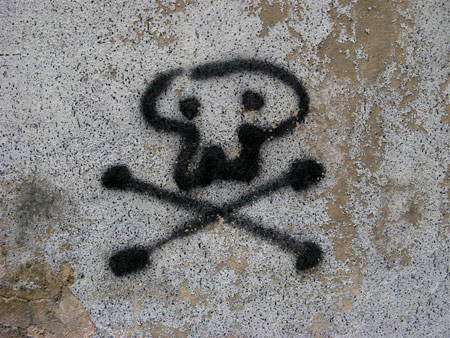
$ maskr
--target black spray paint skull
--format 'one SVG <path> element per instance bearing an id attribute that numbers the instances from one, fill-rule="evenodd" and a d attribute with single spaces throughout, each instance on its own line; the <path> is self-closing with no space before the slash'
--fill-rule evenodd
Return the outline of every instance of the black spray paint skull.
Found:
<path id="1" fill-rule="evenodd" d="M 296 124 L 302 122 L 308 111 L 309 103 L 309 98 L 306 91 L 299 80 L 291 73 L 280 67 L 268 62 L 238 59 L 230 61 L 205 64 L 194 68 L 188 73 L 190 78 L 197 81 L 207 80 L 212 78 L 225 77 L 237 73 L 254 73 L 261 74 L 280 81 L 293 90 L 297 100 L 295 114 L 273 127 L 263 128 L 247 123 L 241 125 L 237 132 L 241 150 L 238 157 L 228 161 L 221 146 L 215 145 L 201 149 L 199 145 L 200 141 L 199 130 L 192 121 L 193 117 L 202 112 L 200 99 L 196 97 L 189 97 L 179 101 L 179 109 L 186 121 L 164 117 L 157 109 L 157 102 L 177 76 L 183 75 L 183 70 L 178 69 L 159 75 L 149 86 L 142 99 L 141 104 L 142 113 L 146 121 L 155 129 L 177 134 L 181 137 L 182 147 L 177 159 L 174 176 L 175 181 L 180 189 L 189 190 L 198 186 L 206 186 L 217 179 L 249 182 L 258 175 L 260 150 L 263 143 L 271 139 L 282 136 L 294 128 Z M 260 110 L 264 104 L 264 98 L 258 93 L 247 89 L 242 95 L 242 104 L 246 110 Z M 193 163 L 193 158 L 200 150 L 201 154 L 199 164 Z"/>
<path id="2" fill-rule="evenodd" d="M 294 92 L 297 100 L 295 113 L 276 125 L 265 128 L 246 123 L 239 126 L 237 132 L 240 145 L 240 153 L 236 158 L 228 160 L 220 146 L 200 147 L 199 131 L 192 118 L 201 112 L 201 104 L 197 97 L 189 97 L 181 100 L 178 107 L 185 120 L 164 117 L 158 110 L 157 101 L 164 95 L 175 78 L 183 74 L 183 70 L 179 69 L 160 74 L 150 83 L 141 100 L 141 111 L 147 123 L 156 130 L 180 135 L 181 147 L 175 166 L 174 179 L 180 189 L 185 191 L 197 187 L 209 186 L 215 180 L 231 180 L 249 182 L 258 175 L 259 167 L 260 148 L 264 142 L 284 135 L 304 120 L 309 108 L 309 98 L 301 82 L 291 73 L 277 65 L 263 61 L 238 59 L 224 62 L 209 63 L 193 68 L 188 74 L 191 79 L 200 81 L 212 78 L 223 77 L 238 73 L 255 73 L 270 77 L 282 82 Z M 210 202 L 191 198 L 186 195 L 160 188 L 151 183 L 144 182 L 134 177 L 125 165 L 112 166 L 103 173 L 102 183 L 106 188 L 134 192 L 160 199 L 188 210 L 195 210 L 198 216 L 185 222 L 174 229 L 170 235 L 150 245 L 123 249 L 110 258 L 109 264 L 114 274 L 120 276 L 143 269 L 149 264 L 149 257 L 151 253 L 172 240 L 195 233 L 221 218 L 233 226 L 247 231 L 282 248 L 296 256 L 296 269 L 300 271 L 316 266 L 322 258 L 322 251 L 317 244 L 307 241 L 299 241 L 291 236 L 277 230 L 264 227 L 247 217 L 236 213 L 243 207 L 279 189 L 289 186 L 296 191 L 304 190 L 316 184 L 324 175 L 324 167 L 313 159 L 296 160 L 287 172 L 243 194 L 237 199 L 218 206 Z M 256 92 L 247 90 L 242 93 L 242 105 L 249 110 L 258 110 L 264 106 L 264 98 Z M 197 164 L 193 160 L 200 150 L 201 155 Z"/>

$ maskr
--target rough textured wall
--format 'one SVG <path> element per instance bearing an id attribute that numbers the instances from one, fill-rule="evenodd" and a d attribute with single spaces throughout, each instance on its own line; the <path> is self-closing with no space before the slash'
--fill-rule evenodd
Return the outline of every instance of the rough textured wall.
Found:
<path id="1" fill-rule="evenodd" d="M 429 0 L 255 1 L 64 1 L 8 0 L 0 3 L 1 186 L 0 335 L 7 337 L 273 336 L 440 337 L 450 336 L 449 293 L 449 105 L 450 6 L 448 1 Z M 266 140 L 253 160 L 260 165 L 258 175 L 248 183 L 218 179 L 182 192 L 173 177 L 183 137 L 153 128 L 142 114 L 141 98 L 158 73 L 179 68 L 187 70 L 205 63 L 239 59 L 258 59 L 279 65 L 301 80 L 310 98 L 308 115 L 283 136 Z M 219 145 L 227 159 L 238 158 L 241 145 L 236 132 L 243 123 L 275 128 L 286 118 L 299 116 L 295 96 L 277 77 L 245 72 L 201 81 L 182 75 L 164 89 L 155 106 L 172 119 L 181 119 L 178 102 L 194 95 L 202 102 L 198 115 L 189 121 L 199 130 L 200 146 Z M 266 239 L 274 235 L 268 232 L 256 237 L 246 224 L 239 228 L 225 214 L 216 216 L 199 231 L 152 249 L 144 269 L 117 277 L 111 269 L 110 258 L 124 248 L 149 247 L 171 235 L 172 230 L 204 214 L 164 199 L 162 195 L 107 188 L 101 182 L 102 174 L 113 165 L 126 165 L 134 177 L 188 198 L 191 204 L 199 200 L 221 206 L 281 175 L 298 159 L 313 159 L 324 166 L 325 173 L 321 181 L 298 192 L 287 185 L 248 202 L 238 211 L 241 216 L 280 233 L 292 240 L 315 243 L 323 251 L 323 260 L 311 269 L 295 270 L 296 256 Z M 262 111 L 244 110 L 238 95 L 250 88 L 267 98 Z"/>

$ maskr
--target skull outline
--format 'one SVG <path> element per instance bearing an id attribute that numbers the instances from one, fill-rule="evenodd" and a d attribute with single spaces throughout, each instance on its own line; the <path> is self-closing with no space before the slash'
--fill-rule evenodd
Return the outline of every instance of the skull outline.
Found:
<path id="1" fill-rule="evenodd" d="M 296 114 L 284 120 L 275 127 L 263 128 L 247 123 L 242 124 L 238 129 L 238 139 L 241 145 L 241 149 L 238 157 L 228 161 L 221 147 L 215 146 L 200 149 L 200 143 L 199 130 L 191 120 L 195 112 L 191 111 L 184 115 L 188 121 L 181 121 L 161 116 L 157 108 L 157 100 L 167 89 L 175 78 L 186 72 L 180 68 L 158 74 L 154 80 L 149 84 L 141 100 L 141 112 L 146 122 L 155 130 L 178 134 L 181 138 L 181 147 L 175 165 L 174 178 L 177 185 L 181 190 L 187 191 L 199 186 L 205 187 L 218 179 L 249 182 L 258 175 L 260 167 L 259 163 L 260 149 L 265 141 L 282 136 L 294 128 L 297 123 L 302 123 L 309 109 L 309 97 L 301 81 L 292 73 L 282 67 L 269 62 L 251 59 L 234 59 L 229 61 L 211 62 L 200 65 L 188 70 L 189 77 L 194 80 L 206 80 L 213 77 L 224 77 L 238 72 L 249 73 L 257 73 L 270 76 L 279 80 L 292 89 L 298 101 Z M 197 166 L 193 165 L 193 158 L 200 150 L 202 151 L 201 158 Z"/>
<path id="2" fill-rule="evenodd" d="M 154 185 L 136 178 L 125 165 L 110 166 L 103 174 L 101 180 L 104 187 L 117 190 L 128 191 L 154 197 L 197 213 L 194 218 L 177 226 L 168 236 L 156 241 L 151 245 L 120 250 L 110 257 L 109 264 L 111 269 L 117 277 L 141 270 L 150 264 L 149 256 L 155 250 L 175 239 L 191 235 L 203 229 L 209 224 L 222 218 L 234 227 L 243 229 L 278 246 L 282 249 L 296 254 L 296 271 L 308 270 L 320 263 L 323 254 L 319 245 L 309 241 L 300 241 L 289 235 L 274 229 L 268 228 L 236 212 L 243 207 L 275 191 L 287 186 L 296 191 L 302 191 L 314 185 L 324 177 L 324 166 L 313 159 L 303 159 L 292 162 L 290 170 L 231 201 L 218 206 L 208 201 L 189 197 Z M 211 147 L 204 149 L 199 165 L 194 172 L 189 173 L 189 166 L 199 147 L 199 133 L 197 127 L 191 122 L 184 122 L 160 116 L 156 104 L 158 97 L 165 92 L 175 77 L 184 73 L 181 68 L 157 75 L 147 88 L 141 100 L 141 110 L 145 119 L 154 129 L 179 134 L 182 139 L 182 146 L 178 156 L 175 171 L 175 180 L 181 190 L 189 190 L 195 187 L 208 185 L 215 179 L 249 181 L 258 174 L 259 149 L 266 140 L 282 136 L 294 128 L 296 124 L 302 122 L 309 109 L 309 98 L 300 81 L 291 73 L 281 67 L 268 62 L 243 59 L 236 59 L 229 61 L 209 63 L 193 68 L 190 74 L 191 78 L 200 80 L 218 76 L 224 76 L 238 72 L 254 72 L 271 75 L 292 88 L 297 96 L 299 108 L 295 115 L 283 121 L 274 128 L 261 128 L 248 124 L 242 124 L 238 131 L 239 141 L 243 146 L 238 158 L 231 161 L 227 161 L 220 147 Z M 180 112 L 190 121 L 196 111 Z"/>

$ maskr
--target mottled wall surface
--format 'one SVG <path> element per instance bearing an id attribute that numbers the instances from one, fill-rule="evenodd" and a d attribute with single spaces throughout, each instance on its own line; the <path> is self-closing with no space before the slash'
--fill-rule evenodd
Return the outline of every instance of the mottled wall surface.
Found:
<path id="1" fill-rule="evenodd" d="M 180 337 L 189 336 L 310 337 L 446 337 L 450 336 L 449 105 L 450 6 L 448 1 L 416 0 L 194 1 L 99 1 L 7 0 L 0 3 L 1 210 L 0 231 L 0 337 Z M 157 131 L 144 120 L 139 106 L 146 88 L 159 72 L 238 58 L 255 59 L 280 65 L 301 80 L 310 97 L 309 114 L 290 133 L 262 144 L 259 176 L 249 183 L 217 180 L 210 185 L 182 193 L 173 178 L 174 166 L 182 143 L 176 135 Z M 167 236 L 176 227 L 196 214 L 158 198 L 127 191 L 106 189 L 101 183 L 101 176 L 110 165 L 125 164 L 135 177 L 168 190 L 221 205 L 283 173 L 297 159 L 313 158 L 325 167 L 325 177 L 311 188 L 300 192 L 285 187 L 241 208 L 240 214 L 298 240 L 316 242 L 324 252 L 322 261 L 310 270 L 296 271 L 294 256 L 265 240 L 233 226 L 221 216 L 196 234 L 174 240 L 152 252 L 146 269 L 116 277 L 107 263 L 112 255 L 123 248 L 150 245 Z M 194 94 L 202 100 L 202 113 L 192 119 L 200 131 L 201 145 L 219 144 L 229 159 L 238 156 L 239 144 L 236 131 L 241 123 L 276 125 L 294 111 L 292 93 L 271 77 L 233 74 L 228 78 L 196 82 L 185 75 L 169 86 L 157 106 L 177 119 L 178 101 Z M 263 112 L 244 112 L 236 95 L 250 87 L 268 97 Z"/>

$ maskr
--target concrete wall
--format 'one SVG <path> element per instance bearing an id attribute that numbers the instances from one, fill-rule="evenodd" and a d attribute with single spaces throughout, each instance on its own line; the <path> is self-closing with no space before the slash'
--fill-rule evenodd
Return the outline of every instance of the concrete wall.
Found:
<path id="1" fill-rule="evenodd" d="M 189 0 L 165 1 L 4 0 L 0 4 L 1 209 L 0 302 L 0 335 L 6 337 L 185 337 L 247 336 L 252 337 L 446 337 L 450 336 L 449 277 L 449 102 L 450 6 L 447 0 L 385 0 L 217 1 Z M 184 70 L 156 99 L 155 107 L 162 116 L 197 128 L 200 149 L 215 145 L 221 148 L 227 161 L 222 171 L 230 173 L 232 159 L 240 156 L 239 128 L 245 123 L 275 130 L 286 119 L 299 118 L 298 95 L 281 77 L 268 72 L 271 63 L 283 68 L 301 82 L 310 99 L 308 114 L 280 137 L 265 140 L 251 160 L 260 165 L 256 177 L 245 183 L 221 179 L 183 191 L 173 177 L 183 140 L 178 134 L 156 129 L 152 117 L 142 115 L 141 98 L 158 73 L 176 69 Z M 289 180 L 277 180 L 282 187 L 244 204 L 233 221 L 220 207 L 283 175 L 299 158 L 323 165 L 324 175 L 305 189 L 293 190 Z M 238 59 L 261 60 L 265 71 L 240 72 L 198 80 L 189 71 L 202 64 Z M 149 257 L 127 257 L 124 269 L 137 270 L 117 277 L 110 259 L 125 249 L 140 247 Z M 296 259 L 308 255 L 304 242 L 314 243 L 324 254 L 318 265 L 308 269 L 296 269 Z M 102 185 L 102 176 L 112 165 L 126 165 L 135 180 L 115 176 L 115 190 Z M 197 116 L 188 121 L 179 113 L 179 101 L 195 95 L 202 103 Z M 249 89 L 265 98 L 265 105 L 257 112 L 244 108 L 240 95 Z M 155 247 L 179 228 L 187 227 L 188 235 Z M 218 208 L 207 223 L 204 200 Z M 160 188 L 177 194 L 169 202 Z M 201 155 L 197 154 L 191 160 L 194 169 Z M 189 221 L 201 220 L 189 229 Z M 277 230 L 263 232 L 258 226 Z"/>

